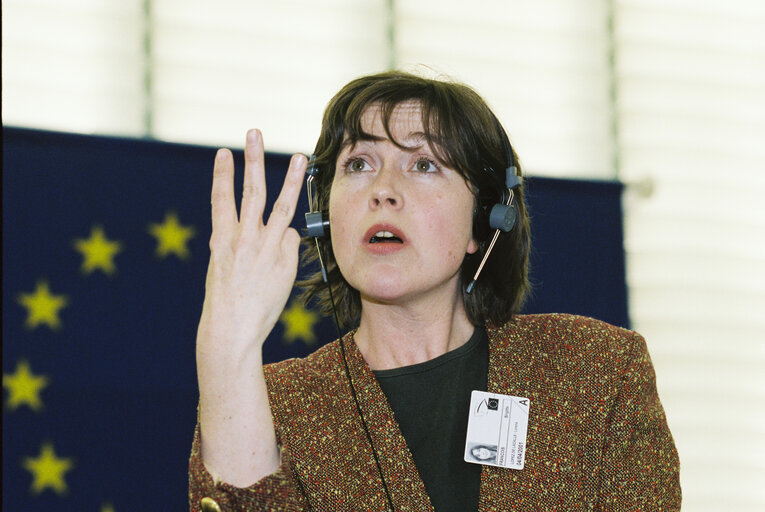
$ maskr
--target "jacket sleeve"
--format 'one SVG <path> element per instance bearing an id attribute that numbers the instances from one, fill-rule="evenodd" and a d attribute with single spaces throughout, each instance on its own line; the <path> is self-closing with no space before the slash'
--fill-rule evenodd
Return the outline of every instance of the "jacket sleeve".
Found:
<path id="1" fill-rule="evenodd" d="M 607 422 L 598 504 L 597 509 L 602 512 L 631 511 L 679 511 L 681 504 L 681 491 L 679 477 L 679 459 L 657 391 L 655 373 L 643 337 L 634 333 L 630 343 L 617 357 L 623 361 L 616 366 L 624 369 L 618 379 L 618 389 L 614 404 Z"/>
<path id="2" fill-rule="evenodd" d="M 199 423 L 197 421 L 189 464 L 189 499 L 190 511 L 195 512 L 202 511 L 202 499 L 207 498 L 214 500 L 223 512 L 244 511 L 288 512 L 306 511 L 310 509 L 296 476 L 293 472 L 288 451 L 280 444 L 281 465 L 277 471 L 247 488 L 239 488 L 224 482 L 216 481 L 204 465 L 201 454 L 201 439 Z"/>

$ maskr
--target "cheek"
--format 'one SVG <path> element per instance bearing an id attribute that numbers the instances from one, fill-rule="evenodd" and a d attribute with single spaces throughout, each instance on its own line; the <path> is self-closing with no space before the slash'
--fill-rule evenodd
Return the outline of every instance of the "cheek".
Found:
<path id="1" fill-rule="evenodd" d="M 345 251 L 347 245 L 346 242 L 348 238 L 348 228 L 346 220 L 340 213 L 334 215 L 330 214 L 330 239 L 336 259 L 341 259 Z M 341 212 L 343 209 L 333 209 L 330 204 L 330 212 Z"/>
<path id="2" fill-rule="evenodd" d="M 331 244 L 334 260 L 341 273 L 347 281 L 348 277 L 346 273 L 348 269 L 354 267 L 351 263 L 352 259 L 351 255 L 352 247 L 349 243 L 349 236 L 347 233 L 347 226 L 344 225 L 343 222 L 333 218 L 330 223 L 331 227 L 329 240 Z"/>
<path id="3" fill-rule="evenodd" d="M 467 246 L 466 253 L 473 254 L 477 252 L 479 248 L 478 242 L 474 237 L 473 229 L 474 223 L 476 203 L 473 195 L 471 194 L 467 203 L 467 209 L 464 221 L 465 223 L 467 236 L 469 240 Z"/>
<path id="4" fill-rule="evenodd" d="M 460 247 L 465 247 L 465 253 L 472 254 L 478 250 L 478 245 L 476 241 L 473 237 L 473 223 L 475 207 L 475 201 L 471 192 L 462 197 L 460 202 L 459 207 L 456 211 L 461 213 L 454 215 L 454 222 L 458 222 L 462 229 L 460 230 L 461 243 Z M 464 253 L 459 256 L 464 256 Z"/>
<path id="5" fill-rule="evenodd" d="M 342 214 L 344 210 L 341 205 L 345 199 L 341 187 L 333 186 L 330 194 L 329 203 L 329 209 L 328 213 L 330 222 L 330 231 L 333 244 L 342 241 L 340 234 L 344 233 L 346 227 L 344 224 L 345 220 Z"/>
<path id="6" fill-rule="evenodd" d="M 329 202 L 330 239 L 336 263 L 341 267 L 341 271 L 345 267 L 353 246 L 352 242 L 354 222 L 353 216 L 347 213 L 354 210 L 348 207 L 351 197 L 344 193 L 342 187 L 333 187 Z"/>
<path id="7" fill-rule="evenodd" d="M 479 248 L 472 236 L 472 196 L 469 201 L 463 200 L 448 202 L 442 202 L 425 212 L 425 218 L 429 219 L 428 228 L 431 237 L 435 238 L 435 244 L 440 254 L 445 255 L 451 260 L 457 260 L 462 261 L 465 253 L 474 253 Z"/>

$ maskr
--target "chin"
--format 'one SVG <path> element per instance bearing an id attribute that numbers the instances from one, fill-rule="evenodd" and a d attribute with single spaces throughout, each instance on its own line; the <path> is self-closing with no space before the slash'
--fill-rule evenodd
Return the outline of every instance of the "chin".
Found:
<path id="1" fill-rule="evenodd" d="M 400 284 L 388 283 L 375 283 L 374 286 L 361 287 L 360 292 L 361 296 L 364 300 L 377 303 L 395 303 L 407 295 L 410 291 Z"/>
<path id="2" fill-rule="evenodd" d="M 412 292 L 411 286 L 412 282 L 404 276 L 393 272 L 379 272 L 373 277 L 363 279 L 356 283 L 350 283 L 354 288 L 358 290 L 363 299 L 371 302 L 382 303 L 394 303 L 408 294 Z"/>

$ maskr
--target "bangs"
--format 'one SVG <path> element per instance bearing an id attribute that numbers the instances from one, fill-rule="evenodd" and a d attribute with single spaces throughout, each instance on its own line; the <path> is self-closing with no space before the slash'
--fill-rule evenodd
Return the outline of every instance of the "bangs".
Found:
<path id="1" fill-rule="evenodd" d="M 360 141 L 380 141 L 384 138 L 365 131 L 362 122 L 363 115 L 371 109 L 379 112 L 381 122 L 388 140 L 401 149 L 412 150 L 418 148 L 404 143 L 393 136 L 390 126 L 391 118 L 396 108 L 405 104 L 417 104 L 420 108 L 420 118 L 423 129 L 422 133 L 424 141 L 441 164 L 454 170 L 464 177 L 468 178 L 466 156 L 459 150 L 464 144 L 464 134 L 460 133 L 459 124 L 454 122 L 453 106 L 444 102 L 444 96 L 440 98 L 433 86 L 425 86 L 416 91 L 398 91 L 387 88 L 375 95 L 374 86 L 355 97 L 350 103 L 342 121 L 342 148 L 355 145 Z"/>

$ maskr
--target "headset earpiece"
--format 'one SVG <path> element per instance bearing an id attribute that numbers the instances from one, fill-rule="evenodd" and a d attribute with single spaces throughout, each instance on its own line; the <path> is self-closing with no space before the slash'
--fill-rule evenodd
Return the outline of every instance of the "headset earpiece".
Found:
<path id="1" fill-rule="evenodd" d="M 515 205 L 495 204 L 491 210 L 489 218 L 490 227 L 493 229 L 500 230 L 504 232 L 510 232 L 515 224 L 517 216 L 517 212 Z"/>
<path id="2" fill-rule="evenodd" d="M 328 235 L 329 225 L 329 220 L 325 219 L 323 213 L 318 211 L 305 212 L 305 219 L 308 236 L 316 238 L 323 238 Z"/>
<path id="3" fill-rule="evenodd" d="M 314 204 L 314 190 L 315 186 L 314 181 L 318 174 L 319 170 L 315 163 L 316 159 L 315 155 L 311 155 L 306 168 L 306 173 L 307 177 L 306 184 L 310 211 L 305 213 L 305 219 L 308 236 L 316 238 L 323 238 L 329 235 L 329 221 L 321 211 L 313 210 Z"/>
<path id="4" fill-rule="evenodd" d="M 507 189 L 502 195 L 502 201 L 492 206 L 489 216 L 489 223 L 491 228 L 505 232 L 510 232 L 514 226 L 518 215 L 517 208 L 513 200 L 514 190 L 521 185 L 521 177 L 516 174 L 517 170 L 516 166 L 512 165 L 506 168 L 505 184 Z M 512 151 L 508 147 L 508 152 Z"/>
<path id="5" fill-rule="evenodd" d="M 308 236 L 313 237 L 315 241 L 322 275 L 324 282 L 328 282 L 327 272 L 325 267 L 319 242 L 329 235 L 330 223 L 321 211 L 313 210 L 314 204 L 314 181 L 318 174 L 319 170 L 315 163 L 316 159 L 316 155 L 311 155 L 306 168 L 306 184 L 309 207 L 310 211 L 305 213 L 306 228 Z"/>

